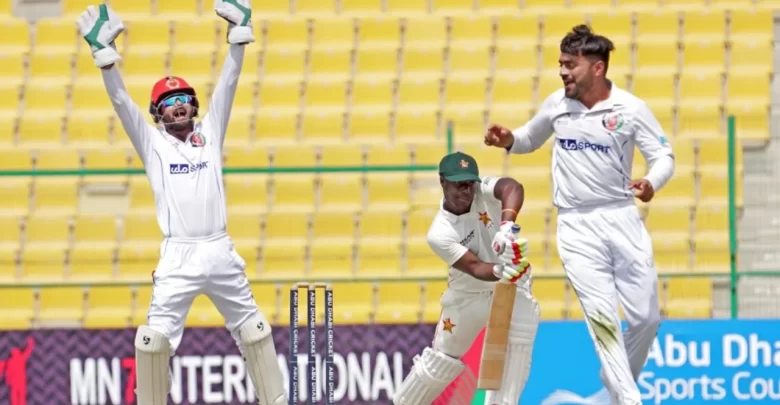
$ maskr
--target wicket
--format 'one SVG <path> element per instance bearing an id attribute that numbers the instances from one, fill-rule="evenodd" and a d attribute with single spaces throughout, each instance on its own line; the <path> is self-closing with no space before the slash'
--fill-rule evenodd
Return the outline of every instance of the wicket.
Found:
<path id="1" fill-rule="evenodd" d="M 298 405 L 298 385 L 299 373 L 297 359 L 299 348 L 298 332 L 299 322 L 299 289 L 306 288 L 308 293 L 307 304 L 307 332 L 309 345 L 307 374 L 309 383 L 308 396 L 308 405 L 316 404 L 317 387 L 316 346 L 316 288 L 325 289 L 325 331 L 327 340 L 326 347 L 326 355 L 323 365 L 325 370 L 326 386 L 326 405 L 333 405 L 335 388 L 333 312 L 333 292 L 332 285 L 325 283 L 296 283 L 290 289 L 290 345 L 288 362 L 289 366 L 289 405 Z"/>

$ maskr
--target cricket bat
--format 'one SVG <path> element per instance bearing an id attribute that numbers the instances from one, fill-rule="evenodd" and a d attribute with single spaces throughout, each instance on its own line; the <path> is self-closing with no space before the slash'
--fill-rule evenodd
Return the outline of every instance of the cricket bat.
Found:
<path id="1" fill-rule="evenodd" d="M 509 335 L 517 289 L 516 284 L 503 281 L 495 284 L 481 355 L 479 373 L 477 385 L 478 389 L 496 391 L 500 390 L 503 378 Z M 515 234 L 520 232 L 520 227 L 516 224 L 512 229 Z"/>

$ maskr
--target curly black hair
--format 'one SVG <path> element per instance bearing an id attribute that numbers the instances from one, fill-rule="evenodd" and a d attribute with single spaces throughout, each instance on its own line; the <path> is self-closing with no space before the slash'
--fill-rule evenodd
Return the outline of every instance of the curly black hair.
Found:
<path id="1" fill-rule="evenodd" d="M 609 64 L 610 53 L 615 50 L 613 42 L 606 37 L 594 33 L 589 26 L 582 24 L 574 27 L 562 40 L 560 46 L 560 52 L 567 54 L 588 57 L 603 61 L 605 66 L 605 72 L 607 71 Z"/>

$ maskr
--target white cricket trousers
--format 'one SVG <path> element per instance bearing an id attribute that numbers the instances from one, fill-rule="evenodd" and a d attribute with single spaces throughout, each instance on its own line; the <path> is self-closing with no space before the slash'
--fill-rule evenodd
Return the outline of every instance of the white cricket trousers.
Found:
<path id="1" fill-rule="evenodd" d="M 631 201 L 615 205 L 559 210 L 557 237 L 559 253 L 567 276 L 581 303 L 588 327 L 602 365 L 602 378 L 613 399 L 613 405 L 641 405 L 641 400 L 636 381 L 645 363 L 660 323 L 657 283 L 657 273 L 654 263 L 651 239 L 641 219 L 636 205 Z M 622 333 L 618 303 L 622 304 L 627 323 L 627 330 Z"/>
<path id="2" fill-rule="evenodd" d="M 161 243 L 159 263 L 153 275 L 153 283 L 152 298 L 147 317 L 149 327 L 167 336 L 171 346 L 171 356 L 176 351 L 182 339 L 184 324 L 194 299 L 201 294 L 205 294 L 213 303 L 224 318 L 226 327 L 230 331 L 240 350 L 239 326 L 259 312 L 245 274 L 246 263 L 235 250 L 233 243 L 225 232 L 203 239 L 168 238 Z"/>

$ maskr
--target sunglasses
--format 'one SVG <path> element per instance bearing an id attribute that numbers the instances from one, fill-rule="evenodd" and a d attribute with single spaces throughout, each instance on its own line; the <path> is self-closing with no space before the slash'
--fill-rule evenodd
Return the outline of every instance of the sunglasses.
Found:
<path id="1" fill-rule="evenodd" d="M 193 97 L 189 95 L 175 95 L 165 99 L 159 104 L 159 108 L 164 108 L 173 106 L 178 103 L 183 104 L 187 104 L 192 102 Z"/>

